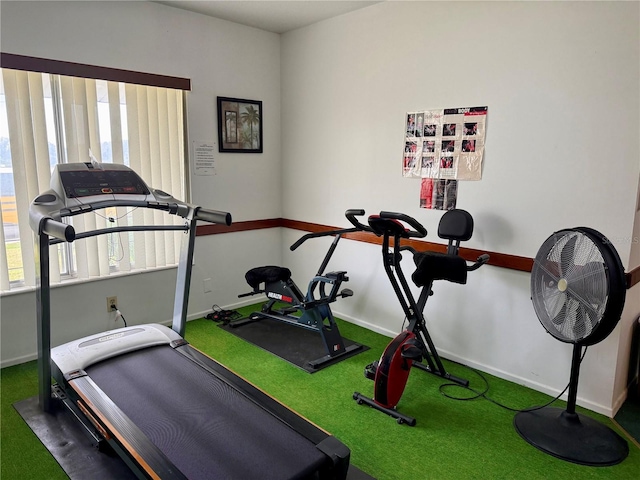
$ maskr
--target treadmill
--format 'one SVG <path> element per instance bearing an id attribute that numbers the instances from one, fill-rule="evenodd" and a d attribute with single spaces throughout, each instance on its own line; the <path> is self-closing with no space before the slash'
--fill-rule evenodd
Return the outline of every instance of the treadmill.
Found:
<path id="1" fill-rule="evenodd" d="M 30 206 L 30 225 L 36 234 L 37 252 L 38 379 L 40 408 L 47 413 L 62 403 L 73 413 L 100 448 L 108 444 L 125 462 L 138 478 L 171 479 L 346 479 L 351 451 L 338 440 L 187 343 L 184 337 L 197 220 L 230 226 L 230 213 L 209 210 L 182 202 L 163 191 L 151 188 L 129 167 L 117 164 L 102 164 L 95 162 L 56 165 L 52 174 L 51 189 L 35 198 Z M 50 319 L 49 245 L 110 233 L 160 230 L 183 230 L 177 276 L 172 328 L 157 324 L 135 325 L 89 336 L 50 349 Z M 89 214 L 110 207 L 133 207 L 159 210 L 184 219 L 180 224 L 152 225 L 127 225 L 76 233 L 68 217 Z"/>

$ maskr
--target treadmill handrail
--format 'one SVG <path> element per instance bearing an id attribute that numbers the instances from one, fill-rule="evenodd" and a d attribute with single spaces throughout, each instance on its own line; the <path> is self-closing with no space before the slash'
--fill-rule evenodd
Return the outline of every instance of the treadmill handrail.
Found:
<path id="1" fill-rule="evenodd" d="M 42 216 L 38 219 L 37 223 L 39 226 L 38 231 L 49 236 L 57 239 L 57 242 L 73 242 L 76 238 L 76 233 L 73 226 L 55 220 L 51 218 Z"/>
<path id="2" fill-rule="evenodd" d="M 210 223 L 223 224 L 227 226 L 230 226 L 232 222 L 232 218 L 230 213 L 221 211 L 205 209 L 201 207 L 195 207 L 195 219 L 197 220 L 206 221 Z"/>
<path id="3" fill-rule="evenodd" d="M 132 226 L 112 227 L 85 232 L 75 233 L 74 239 L 77 240 L 109 233 L 127 232 L 146 231 L 188 231 L 189 227 L 186 225 L 169 225 L 147 226 Z M 53 240 L 50 240 L 49 244 L 53 245 L 69 241 L 64 239 L 57 238 Z M 72 225 L 61 224 L 72 229 Z"/>
<path id="4" fill-rule="evenodd" d="M 59 208 L 65 202 L 52 190 L 37 197 L 30 206 L 30 224 L 37 233 L 44 233 L 56 239 L 49 243 L 54 244 L 111 233 L 133 231 L 188 230 L 188 225 L 163 225 L 159 226 L 147 225 L 113 227 L 93 230 L 77 234 L 72 226 L 61 221 L 63 218 L 83 214 L 102 209 L 114 207 L 128 207 L 145 208 L 161 210 L 173 215 L 177 215 L 189 220 L 191 216 L 193 219 L 213 223 L 231 225 L 232 221 L 231 214 L 227 212 L 206 209 L 188 204 L 171 197 L 171 201 L 121 199 L 115 198 L 78 204 L 71 206 Z"/>
<path id="5" fill-rule="evenodd" d="M 101 209 L 113 207 L 136 207 L 156 209 L 167 211 L 168 213 L 183 216 L 187 215 L 187 204 L 180 205 L 177 201 L 171 202 L 162 202 L 146 200 L 111 199 L 96 201 L 88 203 L 80 203 L 74 206 L 64 208 L 60 209 L 60 216 L 63 217 L 82 214 Z"/>

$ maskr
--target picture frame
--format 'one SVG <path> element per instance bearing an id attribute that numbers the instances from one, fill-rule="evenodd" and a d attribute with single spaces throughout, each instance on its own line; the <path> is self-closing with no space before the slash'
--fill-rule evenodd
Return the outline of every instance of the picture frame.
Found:
<path id="1" fill-rule="evenodd" d="M 218 127 L 219 152 L 244 153 L 263 153 L 262 101 L 224 97 L 217 97 Z"/>

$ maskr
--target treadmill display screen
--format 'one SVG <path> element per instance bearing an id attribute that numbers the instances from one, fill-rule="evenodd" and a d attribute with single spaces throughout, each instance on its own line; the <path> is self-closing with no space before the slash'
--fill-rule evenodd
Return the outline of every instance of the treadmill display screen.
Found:
<path id="1" fill-rule="evenodd" d="M 150 193 L 147 187 L 135 172 L 126 170 L 90 170 L 86 171 L 65 171 L 59 172 L 60 180 L 62 184 L 67 198 L 85 197 L 87 196 L 120 194 L 147 195 Z"/>

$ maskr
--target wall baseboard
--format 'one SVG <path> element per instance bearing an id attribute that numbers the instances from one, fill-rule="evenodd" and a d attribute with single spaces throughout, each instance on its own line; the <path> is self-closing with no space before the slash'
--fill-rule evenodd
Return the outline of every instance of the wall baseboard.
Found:
<path id="1" fill-rule="evenodd" d="M 0 361 L 0 369 L 17 365 L 37 360 L 37 351 L 29 354 Z M 257 303 L 261 301 L 266 301 L 266 297 L 262 297 L 258 296 L 258 297 L 236 303 L 221 308 L 230 309 L 234 309 Z M 187 315 L 187 321 L 195 320 L 206 316 L 212 310 L 206 310 L 208 311 L 197 312 Z M 172 319 L 168 319 L 166 320 L 153 322 L 158 323 L 171 328 L 172 323 Z"/>
<path id="2" fill-rule="evenodd" d="M 615 416 L 627 399 L 629 395 L 629 390 L 628 386 L 624 388 L 624 389 L 616 399 L 614 400 L 612 410 L 612 415 L 610 415 L 611 418 L 615 417 Z"/>
<path id="3" fill-rule="evenodd" d="M 357 325 L 380 334 L 391 338 L 395 337 L 399 332 L 395 332 L 381 327 L 351 316 L 340 312 L 333 311 L 334 316 L 353 324 Z"/>
<path id="4" fill-rule="evenodd" d="M 37 353 L 34 353 L 1 361 L 0 362 L 0 369 L 17 365 L 29 362 L 37 359 Z"/>

